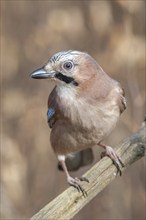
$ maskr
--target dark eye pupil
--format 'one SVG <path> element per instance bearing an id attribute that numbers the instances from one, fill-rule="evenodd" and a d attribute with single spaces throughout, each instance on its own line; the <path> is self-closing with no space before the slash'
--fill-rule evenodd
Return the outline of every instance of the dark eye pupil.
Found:
<path id="1" fill-rule="evenodd" d="M 70 62 L 68 62 L 64 64 L 64 68 L 68 70 L 70 70 L 72 67 L 72 63 Z"/>

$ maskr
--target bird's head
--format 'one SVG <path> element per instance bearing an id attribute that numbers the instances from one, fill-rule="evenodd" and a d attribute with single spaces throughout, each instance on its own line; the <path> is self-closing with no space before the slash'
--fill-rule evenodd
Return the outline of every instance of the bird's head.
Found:
<path id="1" fill-rule="evenodd" d="M 46 65 L 39 69 L 38 69 L 31 74 L 32 79 L 33 78 L 40 79 L 44 79 L 46 78 L 55 80 L 62 85 L 70 85 L 76 87 L 86 81 L 90 81 L 90 79 L 93 79 L 97 73 L 98 72 L 102 72 L 101 68 L 91 56 L 86 53 L 78 51 L 68 50 L 70 51 L 64 51 L 57 53 L 51 57 Z"/>

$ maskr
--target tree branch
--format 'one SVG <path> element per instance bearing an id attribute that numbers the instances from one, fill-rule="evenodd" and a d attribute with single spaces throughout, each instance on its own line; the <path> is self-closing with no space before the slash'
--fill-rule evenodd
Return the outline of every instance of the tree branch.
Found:
<path id="1" fill-rule="evenodd" d="M 52 201 L 43 208 L 30 219 L 33 220 L 47 220 L 62 219 L 62 220 L 66 219 L 70 219 L 82 209 L 92 199 L 101 191 L 112 181 L 116 178 L 115 174 L 116 170 L 115 166 L 114 166 L 109 158 L 105 157 L 97 163 L 88 171 L 83 175 L 91 182 L 89 183 L 82 182 L 83 187 L 87 191 L 88 195 L 85 199 L 82 194 L 83 193 L 78 193 L 77 190 L 72 187 L 70 187 Z M 140 129 L 137 133 L 135 133 L 128 137 L 119 144 L 116 148 L 117 153 L 121 157 L 123 162 L 125 165 L 123 171 L 130 165 L 139 159 L 143 157 L 145 153 L 146 141 L 146 126 Z"/>

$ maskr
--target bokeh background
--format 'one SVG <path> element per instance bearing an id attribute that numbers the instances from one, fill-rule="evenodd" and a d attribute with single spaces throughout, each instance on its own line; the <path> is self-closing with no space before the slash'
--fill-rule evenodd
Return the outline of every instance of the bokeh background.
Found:
<path id="1" fill-rule="evenodd" d="M 125 90 L 128 103 L 127 109 L 122 116 L 118 125 L 106 141 L 110 145 L 114 146 L 121 140 L 139 128 L 144 118 L 145 112 L 145 31 L 146 24 L 145 19 L 145 1 L 141 0 L 65 1 L 27 1 L 1 0 L 1 106 L 2 110 L 1 161 L 1 219 L 28 219 L 54 198 L 62 192 L 68 187 L 63 173 L 57 170 L 57 160 L 50 146 L 49 137 L 50 131 L 47 124 L 46 114 L 47 110 L 47 99 L 50 92 L 54 86 L 53 82 L 49 82 L 44 80 L 35 80 L 30 78 L 30 73 L 37 68 L 43 66 L 52 55 L 58 51 L 72 49 L 86 51 L 93 56 L 108 74 L 119 81 L 120 81 Z M 145 162 L 142 158 L 126 170 L 121 178 L 119 177 L 102 192 L 81 211 L 74 219 L 106 219 L 119 220 L 146 219 L 145 206 L 145 186 L 146 182 L 145 175 Z M 71 174 L 80 176 L 91 166 L 89 166 Z M 95 157 L 95 162 L 99 159 L 101 149 L 94 149 Z"/>

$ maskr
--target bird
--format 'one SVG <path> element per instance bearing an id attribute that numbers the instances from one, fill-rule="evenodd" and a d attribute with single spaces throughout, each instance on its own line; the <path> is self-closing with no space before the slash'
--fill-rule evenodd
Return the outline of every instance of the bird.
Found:
<path id="1" fill-rule="evenodd" d="M 56 83 L 48 98 L 48 104 L 47 119 L 50 129 L 51 129 L 50 138 L 51 145 L 58 159 L 61 169 L 65 172 L 68 184 L 74 187 L 86 197 L 87 193 L 82 186 L 81 182 L 83 181 L 90 182 L 86 177 L 72 177 L 67 166 L 67 158 L 75 158 L 76 162 L 76 157 L 84 151 L 86 155 L 91 154 L 91 162 L 92 158 L 91 149 L 96 146 L 101 146 L 105 151 L 101 153 L 101 157 L 108 156 L 116 167 L 117 169 L 117 173 L 122 174 L 122 169 L 124 165 L 121 159 L 112 147 L 104 144 L 103 141 L 111 132 L 115 127 L 120 117 L 121 113 L 123 113 L 126 108 L 126 101 L 124 89 L 121 87 L 120 83 L 109 76 L 96 61 L 95 59 L 86 52 L 83 52 L 75 50 L 68 50 L 55 53 L 44 66 L 32 72 L 30 77 L 37 79 L 43 79 L 54 80 Z"/>

